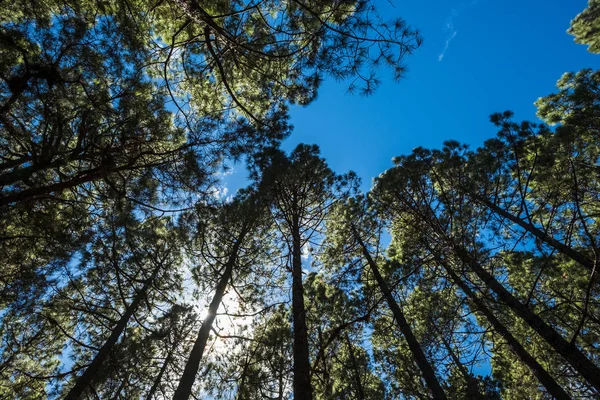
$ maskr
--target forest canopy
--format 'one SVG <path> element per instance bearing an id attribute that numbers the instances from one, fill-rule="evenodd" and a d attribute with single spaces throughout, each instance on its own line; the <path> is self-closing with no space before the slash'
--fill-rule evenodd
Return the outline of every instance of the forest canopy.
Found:
<path id="1" fill-rule="evenodd" d="M 402 19 L 385 19 L 371 0 L 174 0 L 162 1 L 17 0 L 0 6 L 0 399 L 425 399 L 592 399 L 600 397 L 600 188 L 600 70 L 588 69 L 563 74 L 554 91 L 535 102 L 538 121 L 518 121 L 510 110 L 491 114 L 489 138 L 477 149 L 449 137 L 439 148 L 420 147 L 396 157 L 365 192 L 356 172 L 334 172 L 316 144 L 301 144 L 286 152 L 281 141 L 293 135 L 289 107 L 311 106 L 326 79 L 344 81 L 350 93 L 374 94 L 384 73 L 403 80 L 412 54 L 423 44 L 420 32 Z M 568 32 L 591 53 L 600 53 L 600 2 L 594 0 L 572 21 Z M 242 189 L 225 196 L 222 179 L 229 162 L 244 161 L 248 176 Z"/>

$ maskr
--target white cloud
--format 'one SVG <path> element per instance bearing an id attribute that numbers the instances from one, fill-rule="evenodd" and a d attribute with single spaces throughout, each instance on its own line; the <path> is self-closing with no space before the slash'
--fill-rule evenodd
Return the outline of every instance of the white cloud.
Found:
<path id="1" fill-rule="evenodd" d="M 446 40 L 444 48 L 438 57 L 438 61 L 442 61 L 444 57 L 446 52 L 448 49 L 451 42 L 456 36 L 458 32 L 457 31 L 453 31 L 450 37 Z"/>
<path id="2" fill-rule="evenodd" d="M 454 25 L 454 18 L 458 16 L 459 14 L 457 10 L 453 9 L 450 15 L 447 19 L 445 24 L 444 29 L 448 34 L 444 47 L 441 53 L 439 55 L 437 60 L 441 62 L 445 56 L 445 54 L 449 47 L 451 42 L 456 36 L 458 32 Z"/>
<path id="3" fill-rule="evenodd" d="M 301 258 L 305 260 L 308 260 L 311 254 L 310 244 L 306 243 L 302 246 L 301 253 Z"/>
<path id="4" fill-rule="evenodd" d="M 217 199 L 223 199 L 227 198 L 227 195 L 229 192 L 228 188 L 224 186 L 218 185 L 217 185 L 213 187 L 209 193 L 212 196 Z"/>

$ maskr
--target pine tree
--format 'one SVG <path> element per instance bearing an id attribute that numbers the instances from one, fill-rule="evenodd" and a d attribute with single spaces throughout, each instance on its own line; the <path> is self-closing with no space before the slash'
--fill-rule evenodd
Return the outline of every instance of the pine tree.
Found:
<path id="1" fill-rule="evenodd" d="M 247 269 L 253 264 L 252 253 L 258 252 L 256 239 L 260 229 L 264 229 L 266 222 L 266 210 L 264 200 L 257 193 L 241 191 L 232 202 L 222 206 L 220 210 L 213 211 L 212 220 L 204 225 L 199 233 L 200 237 L 198 242 L 202 248 L 194 251 L 201 254 L 204 261 L 210 265 L 210 269 L 219 271 L 219 276 L 214 290 L 214 294 L 207 311 L 188 359 L 177 389 L 174 395 L 173 399 L 186 399 L 190 396 L 201 361 L 219 308 L 228 287 L 236 282 L 237 277 L 244 274 L 248 274 Z"/>
<path id="2" fill-rule="evenodd" d="M 599 32 L 600 26 L 600 3 L 596 0 L 588 0 L 588 7 L 579 14 L 571 21 L 571 25 L 567 32 L 576 37 L 574 42 L 578 43 L 588 45 L 588 50 L 592 53 L 600 53 L 600 47 Z"/>
<path id="3" fill-rule="evenodd" d="M 272 213 L 282 239 L 289 251 L 287 267 L 292 276 L 292 309 L 294 340 L 294 396 L 299 399 L 313 399 L 313 390 L 310 380 L 310 370 L 308 333 L 303 281 L 303 248 L 308 245 L 321 225 L 327 210 L 335 199 L 334 189 L 344 183 L 343 178 L 335 175 L 319 155 L 317 146 L 299 145 L 289 157 L 280 151 L 274 149 L 262 155 L 257 163 L 260 173 L 260 188 L 272 201 Z"/>

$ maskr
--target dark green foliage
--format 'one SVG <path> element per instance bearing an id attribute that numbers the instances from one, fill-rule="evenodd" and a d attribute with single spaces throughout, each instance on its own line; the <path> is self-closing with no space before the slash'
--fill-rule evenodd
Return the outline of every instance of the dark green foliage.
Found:
<path id="1" fill-rule="evenodd" d="M 418 148 L 394 159 L 394 166 L 379 176 L 369 194 L 360 194 L 357 176 L 332 172 L 315 145 L 300 145 L 288 155 L 277 147 L 291 130 L 287 123 L 288 105 L 311 103 L 324 76 L 350 80 L 350 89 L 370 94 L 377 85 L 376 66 L 386 64 L 399 79 L 405 71 L 401 60 L 420 44 L 420 36 L 401 21 L 382 23 L 369 1 L 266 0 L 257 2 L 185 0 L 153 1 L 16 1 L 0 8 L 0 399 L 161 399 L 165 398 L 272 399 L 593 399 L 600 394 L 600 286 L 596 271 L 600 261 L 600 134 L 600 71 L 585 70 L 562 76 L 557 91 L 536 101 L 542 123 L 514 122 L 510 111 L 490 116 L 499 133 L 475 150 L 453 140 L 438 149 Z M 218 178 L 228 160 L 246 158 L 252 185 L 226 198 Z M 597 2 L 590 0 L 589 7 L 573 21 L 570 33 L 598 53 Z M 481 376 L 481 366 L 491 368 L 490 375 Z"/>

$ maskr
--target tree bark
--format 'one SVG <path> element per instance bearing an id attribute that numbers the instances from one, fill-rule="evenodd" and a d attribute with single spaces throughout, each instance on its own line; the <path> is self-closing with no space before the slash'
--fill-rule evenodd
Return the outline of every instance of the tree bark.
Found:
<path id="1" fill-rule="evenodd" d="M 157 376 L 154 380 L 153 384 L 146 397 L 147 400 L 152 400 L 160 384 L 168 366 L 171 361 L 176 345 L 175 342 L 169 351 Z"/>
<path id="2" fill-rule="evenodd" d="M 471 374 L 463 364 L 458 356 L 455 352 L 451 345 L 445 338 L 442 333 L 436 328 L 434 328 L 438 334 L 441 340 L 444 347 L 445 347 L 453 361 L 463 376 L 467 385 L 467 395 L 469 399 L 484 399 L 484 397 L 481 393 L 477 381 Z M 433 327 L 435 327 L 434 322 L 430 321 Z"/>
<path id="3" fill-rule="evenodd" d="M 435 399 L 447 399 L 446 395 L 439 382 L 431 365 L 427 359 L 422 349 L 420 344 L 414 334 L 401 309 L 395 300 L 387 284 L 381 275 L 378 266 L 372 258 L 367 248 L 354 227 L 353 233 L 361 248 L 363 254 L 366 259 L 385 298 L 396 320 L 397 324 L 405 338 L 415 361 L 421 372 L 428 388 Z"/>
<path id="4" fill-rule="evenodd" d="M 468 286 L 445 262 L 440 262 L 452 280 L 467 296 L 475 305 L 479 311 L 483 314 L 497 333 L 501 335 L 515 355 L 528 367 L 540 382 L 553 397 L 558 400 L 569 400 L 571 398 L 554 379 L 537 361 L 495 316 L 489 308 L 485 304 Z"/>
<path id="5" fill-rule="evenodd" d="M 310 372 L 309 353 L 308 336 L 302 277 L 301 241 L 298 216 L 294 216 L 292 226 L 292 306 L 294 334 L 293 346 L 294 360 L 294 376 L 293 380 L 294 400 L 312 400 L 312 388 L 310 380 Z"/>
<path id="6" fill-rule="evenodd" d="M 161 156 L 181 150 L 190 145 L 186 144 L 181 146 L 174 150 L 160 153 L 152 151 L 147 151 L 136 154 L 130 161 L 117 167 L 111 159 L 103 160 L 99 166 L 82 171 L 66 180 L 49 184 L 45 186 L 35 187 L 4 195 L 3 197 L 0 193 L 0 206 L 5 206 L 13 203 L 17 203 L 31 200 L 43 196 L 61 193 L 66 190 L 80 185 L 86 183 L 102 179 L 113 173 L 122 171 L 135 170 L 152 167 L 165 162 L 159 161 L 142 165 L 137 165 L 136 161 L 147 155 Z"/>
<path id="7" fill-rule="evenodd" d="M 145 281 L 141 290 L 136 295 L 132 303 L 127 307 L 125 312 L 121 317 L 112 331 L 109 337 L 100 349 L 90 364 L 82 375 L 78 377 L 74 385 L 65 397 L 65 400 L 78 400 L 87 388 L 91 386 L 97 374 L 110 354 L 127 325 L 129 320 L 146 296 L 149 289 L 156 277 L 163 263 L 158 263 L 153 271 L 151 276 Z"/>
<path id="8" fill-rule="evenodd" d="M 191 394 L 193 386 L 199 367 L 212 327 L 216 314 L 221 303 L 226 289 L 231 278 L 233 269 L 236 262 L 239 250 L 240 244 L 243 239 L 243 232 L 237 239 L 225 266 L 225 270 L 216 288 L 216 291 L 209 306 L 208 313 L 202 324 L 195 342 L 190 354 L 183 373 L 173 397 L 173 400 L 188 400 Z"/>
<path id="9" fill-rule="evenodd" d="M 351 362 L 353 367 L 356 382 L 357 386 L 357 400 L 364 400 L 365 398 L 364 390 L 362 384 L 359 370 L 358 365 L 348 333 L 345 334 L 346 344 L 347 344 Z"/>
<path id="10" fill-rule="evenodd" d="M 477 196 L 473 196 L 475 200 L 481 203 L 497 214 L 507 219 L 516 224 L 543 242 L 554 248 L 563 254 L 585 267 L 591 271 L 594 270 L 594 262 L 573 248 L 557 240 L 553 237 L 532 225 L 526 222 L 514 215 L 508 212 L 487 199 Z"/>
<path id="11" fill-rule="evenodd" d="M 547 342 L 555 351 L 566 359 L 576 371 L 594 387 L 600 391 L 600 368 L 591 361 L 573 344 L 564 339 L 555 329 L 548 325 L 545 321 L 517 299 L 470 255 L 467 250 L 459 246 L 454 246 L 455 252 L 464 263 L 470 266 L 471 270 L 483 281 L 485 285 L 497 295 L 501 301 L 505 304 L 512 310 Z"/>
<path id="12" fill-rule="evenodd" d="M 26 181 L 37 172 L 41 171 L 45 169 L 55 167 L 60 165 L 61 163 L 57 162 L 51 163 L 41 163 L 14 170 L 0 175 L 0 187 L 4 186 L 11 185 L 19 181 Z"/>
<path id="13" fill-rule="evenodd" d="M 106 166 L 101 166 L 86 171 L 68 180 L 44 186 L 27 189 L 14 193 L 10 193 L 5 196 L 0 196 L 0 206 L 5 206 L 11 204 L 30 200 L 37 197 L 54 193 L 60 193 L 67 189 L 102 178 L 112 171 L 112 169 Z"/>
<path id="14" fill-rule="evenodd" d="M 244 392 L 246 381 L 249 366 L 252 360 L 258 349 L 258 347 L 255 347 L 251 353 L 246 356 L 246 358 L 241 376 L 241 380 L 238 386 L 236 396 L 236 400 L 243 400 L 243 397 L 239 394 L 241 393 L 243 394 Z"/>
<path id="15" fill-rule="evenodd" d="M 327 363 L 326 358 L 322 356 L 321 360 L 323 371 L 324 395 L 325 399 L 329 399 L 333 397 L 332 390 L 332 386 L 330 374 Z M 320 352 L 325 352 L 324 346 L 325 344 L 320 326 L 317 327 L 318 333 Z"/>

